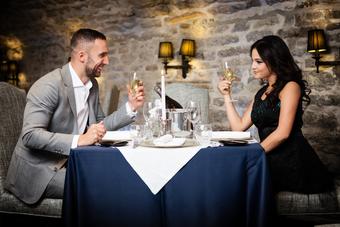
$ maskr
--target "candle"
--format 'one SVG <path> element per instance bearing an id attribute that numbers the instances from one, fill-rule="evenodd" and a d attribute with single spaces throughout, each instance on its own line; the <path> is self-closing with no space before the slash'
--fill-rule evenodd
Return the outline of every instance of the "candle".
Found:
<path id="1" fill-rule="evenodd" d="M 229 63 L 225 62 L 225 68 L 228 69 L 228 64 Z"/>
<path id="2" fill-rule="evenodd" d="M 162 120 L 166 120 L 166 108 L 165 93 L 165 81 L 164 70 L 162 70 L 161 73 L 161 94 L 162 110 Z"/>

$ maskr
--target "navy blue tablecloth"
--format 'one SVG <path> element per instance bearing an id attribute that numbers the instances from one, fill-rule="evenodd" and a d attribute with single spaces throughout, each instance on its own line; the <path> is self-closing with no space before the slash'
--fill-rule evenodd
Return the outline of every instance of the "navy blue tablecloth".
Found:
<path id="1" fill-rule="evenodd" d="M 63 216 L 66 226 L 138 226 L 142 227 L 163 226 L 171 227 L 228 226 L 256 226 L 261 227 L 268 226 L 268 218 L 273 208 L 269 177 L 265 154 L 258 143 L 244 146 L 232 146 L 201 149 L 164 187 L 160 192 L 154 195 L 148 188 L 124 158 L 118 149 L 92 146 L 75 149 L 71 151 L 66 174 L 63 207 Z"/>

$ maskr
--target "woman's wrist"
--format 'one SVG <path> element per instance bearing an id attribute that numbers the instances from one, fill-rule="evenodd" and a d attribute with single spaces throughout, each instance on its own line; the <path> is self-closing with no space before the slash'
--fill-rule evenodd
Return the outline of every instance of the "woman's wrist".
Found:
<path id="1" fill-rule="evenodd" d="M 224 99 L 225 103 L 229 103 L 232 102 L 232 99 L 230 94 L 226 94 L 228 95 L 224 95 Z"/>

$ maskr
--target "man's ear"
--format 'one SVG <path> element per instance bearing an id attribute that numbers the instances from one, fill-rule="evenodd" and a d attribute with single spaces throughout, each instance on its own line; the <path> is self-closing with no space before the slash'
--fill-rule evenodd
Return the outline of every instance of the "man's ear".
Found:
<path id="1" fill-rule="evenodd" d="M 85 63 L 87 59 L 87 57 L 88 57 L 86 52 L 84 51 L 79 51 L 77 54 L 78 57 L 80 62 Z"/>

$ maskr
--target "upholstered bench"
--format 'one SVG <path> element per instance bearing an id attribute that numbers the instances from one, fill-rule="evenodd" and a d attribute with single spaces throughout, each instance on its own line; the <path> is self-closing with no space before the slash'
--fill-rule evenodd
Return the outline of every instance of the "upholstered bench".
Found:
<path id="1" fill-rule="evenodd" d="M 340 189 L 339 182 L 335 182 L 336 186 L 336 190 L 328 193 L 312 194 L 304 194 L 289 192 L 279 192 L 276 199 L 277 203 L 277 208 L 279 215 L 288 219 L 298 221 L 302 223 L 311 224 L 311 226 L 315 225 L 328 224 L 340 224 Z"/>
<path id="2" fill-rule="evenodd" d="M 62 204 L 62 199 L 45 199 L 34 205 L 26 205 L 4 189 L 4 183 L 12 153 L 16 144 L 21 131 L 22 125 L 24 106 L 25 108 L 26 96 L 25 91 L 19 89 L 7 83 L 0 82 L 0 215 L 8 214 L 19 215 L 30 215 L 54 218 L 61 218 Z M 0 216 L 0 224 L 2 217 Z"/>

